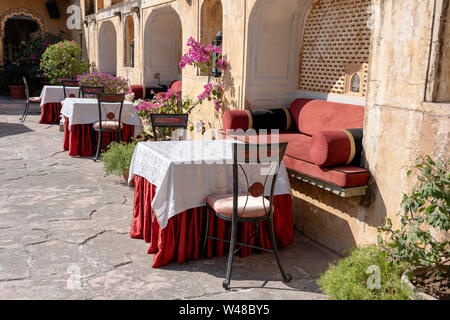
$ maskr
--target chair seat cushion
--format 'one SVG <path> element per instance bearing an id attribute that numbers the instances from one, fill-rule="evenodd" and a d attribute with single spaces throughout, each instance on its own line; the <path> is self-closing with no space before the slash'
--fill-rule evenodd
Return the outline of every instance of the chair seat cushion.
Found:
<path id="1" fill-rule="evenodd" d="M 238 196 L 238 216 L 242 218 L 255 218 L 262 217 L 267 215 L 266 209 L 269 210 L 270 202 L 265 198 L 261 196 L 257 197 L 248 196 L 248 202 L 247 199 L 247 194 L 243 194 Z M 232 217 L 233 213 L 233 194 L 226 194 L 222 195 L 218 194 L 212 194 L 206 198 L 207 204 L 216 212 L 224 216 Z"/>
<path id="2" fill-rule="evenodd" d="M 29 97 L 29 102 L 32 103 L 41 103 L 41 98 L 39 97 Z"/>
<path id="3" fill-rule="evenodd" d="M 102 129 L 111 130 L 118 130 L 119 128 L 119 123 L 118 121 L 108 120 L 106 121 L 102 121 L 101 123 Z M 100 124 L 99 122 L 95 122 L 93 125 L 94 130 L 95 129 L 99 129 L 100 128 Z M 120 124 L 120 129 L 123 129 L 123 123 Z"/>

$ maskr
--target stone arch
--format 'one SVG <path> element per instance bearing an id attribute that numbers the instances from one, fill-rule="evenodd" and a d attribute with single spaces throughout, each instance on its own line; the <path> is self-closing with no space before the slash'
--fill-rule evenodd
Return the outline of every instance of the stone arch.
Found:
<path id="1" fill-rule="evenodd" d="M 312 0 L 258 0 L 254 5 L 249 17 L 248 27 L 245 90 L 245 103 L 247 108 L 262 109 L 266 108 L 287 107 L 297 95 L 298 89 L 298 72 L 300 61 L 300 52 L 303 22 Z"/>
<path id="2" fill-rule="evenodd" d="M 223 29 L 223 11 L 222 4 L 221 0 L 204 0 L 201 7 L 201 30 L 200 41 L 205 45 L 209 44 L 214 40 L 217 33 Z"/>
<path id="3" fill-rule="evenodd" d="M 109 73 L 113 75 L 117 75 L 117 34 L 115 25 L 110 21 L 106 21 L 101 24 L 99 31 L 98 40 L 98 65 L 99 71 Z"/>
<path id="4" fill-rule="evenodd" d="M 4 13 L 0 17 L 0 65 L 3 65 L 4 58 L 3 55 L 4 54 L 3 41 L 5 34 L 5 26 L 8 19 L 17 16 L 24 15 L 36 21 L 39 27 L 41 35 L 42 36 L 46 33 L 47 27 L 44 19 L 37 13 L 32 10 L 23 8 L 15 8 L 17 9 L 12 9 Z"/>
<path id="5" fill-rule="evenodd" d="M 144 84 L 146 87 L 157 85 L 159 81 L 153 77 L 159 72 L 161 84 L 165 84 L 169 85 L 172 81 L 181 79 L 181 71 L 179 67 L 179 63 L 181 58 L 182 46 L 182 25 L 178 14 L 172 7 L 164 7 L 164 8 L 153 10 L 150 14 L 146 22 L 144 29 L 144 44 L 143 48 L 144 66 Z"/>

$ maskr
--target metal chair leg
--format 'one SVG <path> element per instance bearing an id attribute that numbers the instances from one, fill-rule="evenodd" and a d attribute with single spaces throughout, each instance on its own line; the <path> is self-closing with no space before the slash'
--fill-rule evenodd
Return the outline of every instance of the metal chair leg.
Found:
<path id="1" fill-rule="evenodd" d="M 273 218 L 270 218 L 270 235 L 272 246 L 272 247 L 276 260 L 278 266 L 283 278 L 285 282 L 289 282 L 292 278 L 293 277 L 289 274 L 286 274 L 283 269 L 278 255 L 278 252 L 275 239 L 274 227 L 273 222 Z"/>
<path id="2" fill-rule="evenodd" d="M 226 277 L 224 281 L 223 282 L 223 287 L 227 290 L 229 289 L 229 285 L 231 280 L 232 265 L 233 261 L 235 242 L 236 230 L 237 221 L 233 218 L 232 222 L 231 237 L 228 259 Z"/>
<path id="3" fill-rule="evenodd" d="M 102 132 L 100 131 L 98 131 L 98 142 L 97 146 L 96 155 L 94 161 L 97 161 L 99 158 L 100 151 L 102 139 Z"/>
<path id="4" fill-rule="evenodd" d="M 30 104 L 27 100 L 24 112 L 22 116 L 19 120 L 23 123 L 25 120 L 27 116 L 29 108 L 29 104 Z"/>
<path id="5" fill-rule="evenodd" d="M 206 254 L 207 243 L 209 230 L 210 216 L 210 210 L 208 204 L 206 207 L 206 225 L 205 234 L 203 242 L 202 251 L 202 256 L 204 257 L 208 256 Z"/>

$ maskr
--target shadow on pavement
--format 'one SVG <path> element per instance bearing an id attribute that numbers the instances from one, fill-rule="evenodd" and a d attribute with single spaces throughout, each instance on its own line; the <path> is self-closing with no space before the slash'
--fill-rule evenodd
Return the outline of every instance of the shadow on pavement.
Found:
<path id="1" fill-rule="evenodd" d="M 10 123 L 0 122 L 0 138 L 13 135 L 16 135 L 33 131 L 29 128 L 22 124 L 16 123 Z"/>

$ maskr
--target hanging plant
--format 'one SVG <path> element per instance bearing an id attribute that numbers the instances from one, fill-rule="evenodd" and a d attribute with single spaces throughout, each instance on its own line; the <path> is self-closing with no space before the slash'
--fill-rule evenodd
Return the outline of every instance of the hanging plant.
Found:
<path id="1" fill-rule="evenodd" d="M 199 68 L 202 72 L 206 74 L 211 72 L 212 68 L 217 68 L 222 70 L 226 70 L 228 66 L 227 62 L 223 59 L 222 54 L 222 48 L 219 46 L 214 46 L 209 44 L 205 47 L 202 43 L 197 41 L 191 36 L 188 40 L 187 45 L 189 49 L 187 53 L 182 56 L 179 66 L 182 69 L 188 65 L 192 65 Z"/>

